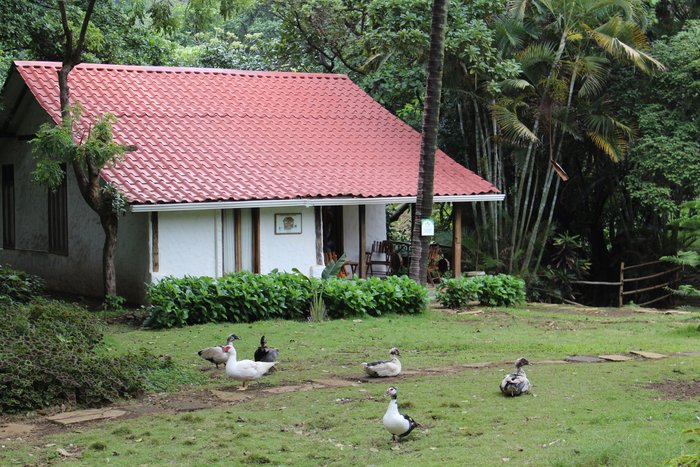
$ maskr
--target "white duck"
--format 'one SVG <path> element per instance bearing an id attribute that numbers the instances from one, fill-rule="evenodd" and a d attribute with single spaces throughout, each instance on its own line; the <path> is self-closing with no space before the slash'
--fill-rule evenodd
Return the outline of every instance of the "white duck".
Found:
<path id="1" fill-rule="evenodd" d="M 392 435 L 392 441 L 397 441 L 406 436 L 415 428 L 420 425 L 409 416 L 399 412 L 397 401 L 397 389 L 392 386 L 387 389 L 386 394 L 390 396 L 391 398 L 388 408 L 383 418 L 383 423 L 385 427 Z"/>
<path id="2" fill-rule="evenodd" d="M 223 351 L 225 345 L 218 346 L 214 346 L 203 349 L 197 352 L 200 357 L 215 364 L 217 369 L 218 369 L 219 364 L 224 364 L 228 361 L 229 354 Z M 229 344 L 240 337 L 234 334 L 228 336 L 226 343 Z"/>
<path id="3" fill-rule="evenodd" d="M 507 396 L 518 396 L 529 391 L 532 386 L 525 373 L 522 367 L 531 363 L 525 358 L 522 357 L 516 360 L 515 365 L 516 370 L 515 373 L 511 373 L 506 375 L 500 385 L 500 389 L 503 394 Z"/>
<path id="4" fill-rule="evenodd" d="M 279 362 L 256 362 L 252 360 L 245 360 L 237 361 L 237 353 L 231 342 L 224 347 L 224 352 L 228 353 L 229 357 L 226 366 L 226 372 L 227 376 L 242 382 L 240 390 L 245 390 L 247 386 L 248 381 L 256 380 L 260 378 Z"/>
<path id="5" fill-rule="evenodd" d="M 368 363 L 364 362 L 362 364 L 366 373 L 372 377 L 389 377 L 398 375 L 401 371 L 401 364 L 397 357 L 400 356 L 399 349 L 395 347 L 390 349 L 389 354 L 391 356 L 391 360 L 382 360 Z"/>

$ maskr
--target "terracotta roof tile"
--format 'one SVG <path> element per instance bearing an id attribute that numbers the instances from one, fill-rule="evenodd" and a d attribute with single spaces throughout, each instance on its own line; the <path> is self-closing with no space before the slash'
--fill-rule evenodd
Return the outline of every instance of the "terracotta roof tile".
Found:
<path id="1" fill-rule="evenodd" d="M 131 203 L 169 203 L 353 196 L 358 197 L 416 196 L 420 134 L 391 114 L 344 75 L 266 72 L 208 69 L 81 64 L 69 74 L 72 99 L 81 103 L 87 117 L 108 112 L 116 114 L 115 139 L 139 147 L 123 161 L 103 170 L 103 177 L 120 189 Z M 459 195 L 499 193 L 495 187 L 440 152 L 436 156 L 435 195 Z M 17 61 L 14 65 L 40 104 L 56 122 L 60 118 L 56 72 L 60 63 Z"/>

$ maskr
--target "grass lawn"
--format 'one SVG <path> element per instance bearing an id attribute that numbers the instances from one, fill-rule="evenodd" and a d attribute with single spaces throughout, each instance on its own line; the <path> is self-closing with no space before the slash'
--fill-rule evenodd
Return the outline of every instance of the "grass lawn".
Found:
<path id="1" fill-rule="evenodd" d="M 576 465 L 661 465 L 669 459 L 699 450 L 681 432 L 700 424 L 700 355 L 673 355 L 700 350 L 700 313 L 677 315 L 636 313 L 630 310 L 532 306 L 519 309 L 485 309 L 479 314 L 451 314 L 437 308 L 418 316 L 394 316 L 316 323 L 271 321 L 242 324 L 205 325 L 165 331 L 144 331 L 122 326 L 110 326 L 103 351 L 117 353 L 148 347 L 154 352 L 173 356 L 180 370 L 153 377 L 162 392 L 148 399 L 208 400 L 207 409 L 191 411 L 192 405 L 148 409 L 148 416 L 133 416 L 150 403 L 138 400 L 120 405 L 132 413 L 131 418 L 32 433 L 28 443 L 15 439 L 1 440 L 0 465 L 44 465 L 54 463 L 77 465 L 230 465 L 253 464 L 292 465 Z M 237 345 L 239 358 L 251 358 L 263 333 L 271 345 L 280 348 L 280 369 L 243 393 L 236 390 L 238 383 L 226 379 L 223 371 L 197 357 L 198 349 L 221 342 L 232 332 L 244 337 Z M 390 384 L 399 388 L 399 407 L 423 425 L 400 443 L 393 444 L 381 421 L 389 401 L 384 392 Z M 507 400 L 497 390 L 501 378 L 519 355 L 537 364 L 525 368 L 534 385 L 533 394 Z M 400 348 L 404 373 L 397 378 L 366 381 L 359 362 L 384 358 L 392 345 Z M 618 363 L 547 363 L 574 355 L 626 354 L 635 349 L 670 355 L 660 360 L 637 359 Z M 211 391 L 235 397 L 248 396 L 245 401 L 218 400 Z M 310 389 L 309 380 L 338 382 Z M 60 448 L 80 455 L 66 458 L 56 451 Z"/>

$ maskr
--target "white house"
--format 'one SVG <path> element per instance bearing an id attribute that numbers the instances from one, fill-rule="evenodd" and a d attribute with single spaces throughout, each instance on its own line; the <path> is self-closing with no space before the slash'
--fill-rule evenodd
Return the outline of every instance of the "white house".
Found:
<path id="1" fill-rule="evenodd" d="M 234 70 L 81 64 L 68 76 L 72 100 L 82 103 L 85 119 L 109 112 L 118 117 L 114 130 L 116 140 L 138 147 L 122 162 L 102 170 L 102 179 L 118 188 L 129 202 L 129 213 L 120 219 L 116 262 L 118 293 L 135 303 L 145 300 L 145 285 L 165 276 L 206 275 L 217 277 L 232 271 L 248 270 L 261 273 L 295 268 L 313 273 L 322 267 L 324 250 L 332 250 L 362 265 L 367 244 L 386 237 L 385 205 L 416 202 L 420 136 L 343 75 L 238 71 Z M 60 122 L 57 74 L 60 62 L 15 62 L 3 87 L 4 106 L 0 114 L 0 142 L 2 233 L 0 263 L 43 276 L 51 289 L 100 297 L 103 234 L 97 216 L 83 202 L 70 169 L 63 188 L 53 194 L 31 181 L 34 162 L 28 142 L 42 122 Z M 438 150 L 435 175 L 435 201 L 467 202 L 503 199 L 497 189 Z"/>

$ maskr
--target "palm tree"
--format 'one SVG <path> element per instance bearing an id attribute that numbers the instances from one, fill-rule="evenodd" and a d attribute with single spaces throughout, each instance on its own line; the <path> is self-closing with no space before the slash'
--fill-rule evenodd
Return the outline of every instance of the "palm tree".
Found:
<path id="1" fill-rule="evenodd" d="M 426 97 L 423 113 L 421 146 L 415 216 L 415 220 L 412 234 L 411 253 L 411 260 L 409 272 L 411 278 L 418 283 L 426 283 L 426 271 L 429 242 L 429 236 L 421 236 L 421 219 L 431 217 L 433 208 L 435 155 L 437 147 L 437 138 L 441 98 L 444 57 L 445 32 L 447 20 L 448 0 L 434 0 L 432 11 L 432 20 L 426 91 Z"/>
<path id="2" fill-rule="evenodd" d="M 504 53 L 514 53 L 521 64 L 529 96 L 526 107 L 511 105 L 517 100 L 504 98 L 492 108 L 502 134 L 526 143 L 515 165 L 513 196 L 509 270 L 525 275 L 534 272 L 541 257 L 541 250 L 536 251 L 550 233 L 552 217 L 560 183 L 568 178 L 564 168 L 559 165 L 564 138 L 589 138 L 604 153 L 613 158 L 621 157 L 628 128 L 608 116 L 584 113 L 592 108 L 591 103 L 604 94 L 603 84 L 612 60 L 627 62 L 646 73 L 664 67 L 644 50 L 648 44 L 640 26 L 642 15 L 637 3 L 629 0 L 516 0 L 510 2 L 507 15 L 499 22 Z M 546 157 L 547 163 L 543 163 L 540 153 Z"/>

